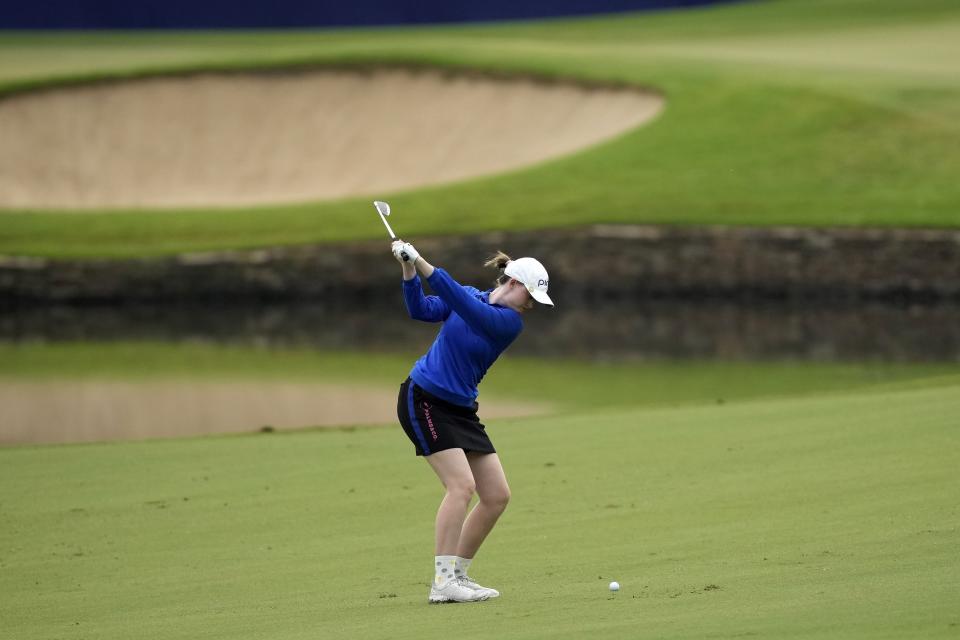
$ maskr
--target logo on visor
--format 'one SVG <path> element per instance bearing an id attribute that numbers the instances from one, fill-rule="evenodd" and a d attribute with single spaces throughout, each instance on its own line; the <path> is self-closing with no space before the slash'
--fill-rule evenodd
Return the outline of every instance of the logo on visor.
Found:
<path id="1" fill-rule="evenodd" d="M 546 288 L 549 284 L 549 280 L 541 279 L 539 280 L 538 281 L 537 286 L 539 287 L 541 286 Z"/>

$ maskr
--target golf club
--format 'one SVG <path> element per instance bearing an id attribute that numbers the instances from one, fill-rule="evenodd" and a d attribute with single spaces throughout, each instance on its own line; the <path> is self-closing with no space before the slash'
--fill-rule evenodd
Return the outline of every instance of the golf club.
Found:
<path id="1" fill-rule="evenodd" d="M 378 212 L 392 240 L 396 240 L 396 237 L 385 216 L 389 216 L 391 212 L 389 204 L 383 201 L 374 201 L 374 205 Z M 401 256 L 404 261 L 409 261 L 409 257 L 405 252 L 401 252 Z"/>

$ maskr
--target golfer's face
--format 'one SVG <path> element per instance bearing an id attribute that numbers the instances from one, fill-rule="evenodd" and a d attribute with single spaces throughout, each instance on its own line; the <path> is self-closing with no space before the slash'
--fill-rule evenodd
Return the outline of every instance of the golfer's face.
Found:
<path id="1" fill-rule="evenodd" d="M 535 305 L 535 301 L 525 287 L 522 287 L 522 294 L 525 299 L 522 307 L 524 311 L 528 311 L 533 309 Z"/>
<path id="2" fill-rule="evenodd" d="M 534 306 L 535 302 L 525 286 L 521 282 L 513 281 L 507 298 L 510 302 L 510 306 L 520 312 L 530 311 Z"/>

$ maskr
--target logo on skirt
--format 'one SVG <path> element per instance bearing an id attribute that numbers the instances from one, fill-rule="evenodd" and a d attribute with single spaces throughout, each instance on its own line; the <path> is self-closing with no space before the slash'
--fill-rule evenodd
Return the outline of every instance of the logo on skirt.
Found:
<path id="1" fill-rule="evenodd" d="M 436 430 L 432 421 L 432 417 L 430 411 L 430 405 L 426 401 L 422 402 L 422 406 L 427 424 L 429 430 L 431 434 L 434 441 L 438 441 L 438 434 Z"/>

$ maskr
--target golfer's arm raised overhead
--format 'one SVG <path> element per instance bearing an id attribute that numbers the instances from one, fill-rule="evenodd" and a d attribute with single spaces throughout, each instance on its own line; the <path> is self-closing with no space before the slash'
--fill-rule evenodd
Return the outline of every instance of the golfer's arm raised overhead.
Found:
<path id="1" fill-rule="evenodd" d="M 401 265 L 403 276 L 403 296 L 409 314 L 412 319 L 428 322 L 443 322 L 450 314 L 450 309 L 438 296 L 424 296 L 422 284 L 414 264 L 418 255 L 411 245 L 412 256 L 405 253 L 405 248 L 409 245 L 401 240 L 395 240 L 391 245 L 394 256 Z"/>
<path id="2" fill-rule="evenodd" d="M 499 343 L 509 343 L 522 331 L 522 321 L 519 314 L 511 309 L 488 304 L 478 299 L 458 283 L 441 268 L 433 268 L 432 273 L 427 279 L 432 288 L 445 303 L 465 321 L 468 326 L 479 334 Z"/>
<path id="3" fill-rule="evenodd" d="M 523 328 L 522 320 L 517 312 L 511 309 L 489 304 L 476 298 L 471 292 L 459 284 L 442 269 L 434 267 L 422 257 L 410 243 L 397 242 L 393 244 L 394 255 L 399 259 L 403 255 L 430 284 L 441 300 L 467 324 L 475 332 L 500 345 L 506 345 L 513 341 Z"/>
<path id="4" fill-rule="evenodd" d="M 437 296 L 424 296 L 420 278 L 415 274 L 411 279 L 403 279 L 403 295 L 409 315 L 413 319 L 428 322 L 440 322 L 446 320 L 451 311 L 449 306 Z"/>

